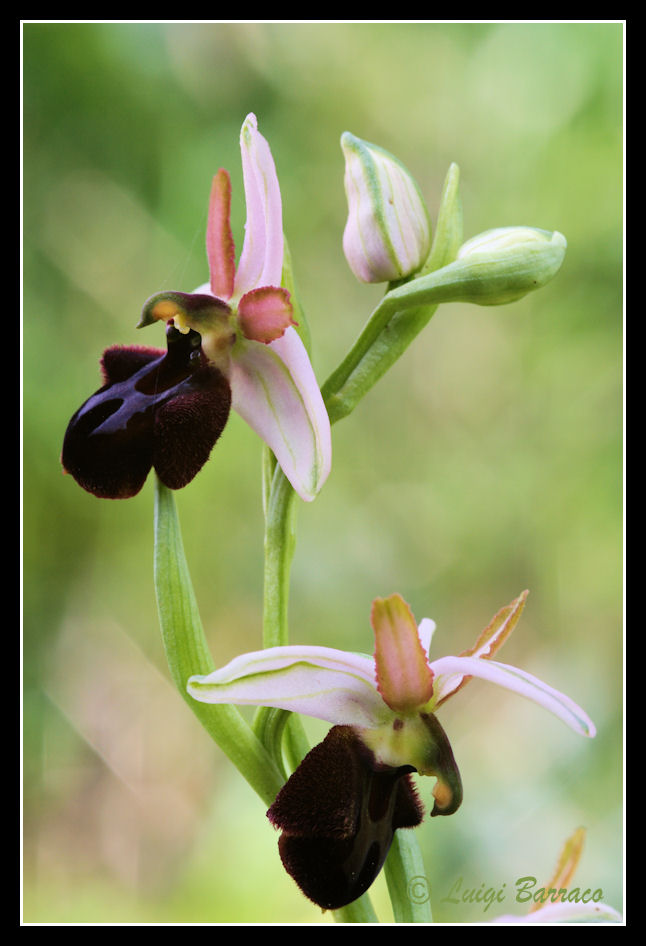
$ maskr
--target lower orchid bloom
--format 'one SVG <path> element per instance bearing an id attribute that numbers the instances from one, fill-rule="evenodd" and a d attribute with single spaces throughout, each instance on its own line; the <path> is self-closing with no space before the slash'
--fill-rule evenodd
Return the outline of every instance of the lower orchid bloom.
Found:
<path id="1" fill-rule="evenodd" d="M 255 115 L 247 115 L 240 137 L 247 216 L 244 242 L 237 270 L 230 224 L 231 181 L 223 168 L 213 178 L 206 239 L 210 281 L 192 293 L 164 292 L 154 295 L 145 303 L 139 327 L 161 320 L 167 323 L 167 351 L 138 347 L 110 347 L 101 361 L 105 385 L 78 410 L 68 425 L 61 458 L 64 468 L 87 490 L 103 498 L 127 498 L 140 491 L 152 467 L 166 486 L 176 489 L 187 484 L 203 466 L 222 431 L 232 406 L 267 443 L 296 492 L 305 500 L 313 500 L 325 481 L 331 465 L 331 438 L 329 421 L 307 352 L 295 330 L 289 291 L 281 286 L 284 250 L 281 196 L 273 159 L 267 142 L 258 131 Z"/>
<path id="2" fill-rule="evenodd" d="M 524 903 L 533 902 L 528 911 L 524 916 L 507 914 L 496 917 L 492 922 L 519 924 L 589 922 L 621 922 L 622 918 L 618 911 L 603 902 L 603 892 L 600 888 L 592 889 L 571 886 L 581 858 L 586 833 L 584 828 L 579 828 L 565 841 L 554 871 L 547 884 L 536 889 L 536 878 L 532 876 L 521 877 L 516 883 L 517 888 L 516 901 Z"/>
<path id="3" fill-rule="evenodd" d="M 187 691 L 200 702 L 278 707 L 334 723 L 326 739 L 307 755 L 277 796 L 267 815 L 274 826 L 282 831 L 278 847 L 285 867 L 307 897 L 325 909 L 336 909 L 353 901 L 368 889 L 382 868 L 396 829 L 421 824 L 423 810 L 409 775 L 414 772 L 435 777 L 433 816 L 454 814 L 462 802 L 462 783 L 449 740 L 434 713 L 473 677 L 489 680 L 530 699 L 555 714 L 581 735 L 595 736 L 594 724 L 571 699 L 524 671 L 490 659 L 515 627 L 525 605 L 526 591 L 495 615 L 470 651 L 428 662 L 428 651 L 435 623 L 425 618 L 418 627 L 409 607 L 399 594 L 373 601 L 371 619 L 375 637 L 375 657 L 316 646 L 281 646 L 240 656 L 210 675 L 190 677 Z"/>

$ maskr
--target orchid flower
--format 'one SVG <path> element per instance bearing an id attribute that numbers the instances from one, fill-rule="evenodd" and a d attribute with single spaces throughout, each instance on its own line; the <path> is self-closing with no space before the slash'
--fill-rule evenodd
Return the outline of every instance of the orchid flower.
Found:
<path id="1" fill-rule="evenodd" d="M 325 481 L 331 465 L 331 442 L 329 421 L 308 355 L 294 327 L 290 294 L 281 286 L 284 250 L 281 197 L 274 162 L 267 142 L 258 131 L 256 117 L 250 113 L 243 124 L 240 138 L 247 213 L 245 237 L 237 269 L 230 225 L 231 182 L 227 171 L 220 169 L 212 180 L 206 240 L 210 280 L 190 294 L 176 291 L 155 294 L 145 303 L 138 328 L 160 320 L 167 323 L 168 352 L 141 347 L 109 348 L 102 361 L 104 386 L 76 412 L 67 430 L 62 457 L 63 466 L 86 489 L 100 497 L 125 498 L 139 492 L 152 466 L 164 484 L 173 489 L 186 485 L 203 466 L 223 429 L 232 406 L 271 448 L 290 483 L 304 500 L 313 500 Z"/>
<path id="2" fill-rule="evenodd" d="M 526 591 L 495 615 L 470 651 L 429 661 L 428 652 L 435 624 L 426 618 L 418 626 L 408 605 L 398 593 L 372 603 L 371 621 L 375 638 L 375 657 L 316 646 L 283 646 L 235 657 L 228 665 L 205 676 L 192 676 L 187 683 L 188 693 L 201 702 L 278 707 L 311 716 L 334 724 L 327 737 L 307 755 L 278 795 L 267 816 L 282 833 L 278 846 L 284 865 L 306 895 L 323 908 L 337 908 L 350 902 L 366 891 L 381 869 L 397 827 L 413 827 L 422 821 L 422 808 L 409 777 L 411 772 L 435 776 L 433 816 L 453 814 L 462 802 L 462 783 L 449 741 L 434 713 L 473 677 L 480 677 L 526 697 L 555 714 L 579 734 L 593 737 L 595 725 L 573 701 L 523 670 L 491 660 L 518 622 L 526 600 Z"/>

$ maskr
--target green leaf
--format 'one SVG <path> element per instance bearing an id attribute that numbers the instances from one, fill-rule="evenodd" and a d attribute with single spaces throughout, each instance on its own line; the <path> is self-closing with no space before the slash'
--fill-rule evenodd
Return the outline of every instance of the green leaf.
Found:
<path id="1" fill-rule="evenodd" d="M 267 805 L 272 803 L 284 780 L 273 760 L 238 710 L 232 706 L 204 704 L 192 699 L 186 691 L 187 679 L 194 674 L 206 674 L 215 669 L 203 630 L 184 552 L 179 523 L 172 491 L 156 480 L 154 577 L 161 631 L 170 673 L 180 693 L 201 723 Z"/>
<path id="2" fill-rule="evenodd" d="M 463 240 L 462 212 L 461 201 L 459 193 L 459 180 L 460 174 L 458 164 L 452 163 L 447 173 L 441 198 L 435 235 L 430 254 L 419 275 L 423 275 L 440 268 L 454 261 Z"/>

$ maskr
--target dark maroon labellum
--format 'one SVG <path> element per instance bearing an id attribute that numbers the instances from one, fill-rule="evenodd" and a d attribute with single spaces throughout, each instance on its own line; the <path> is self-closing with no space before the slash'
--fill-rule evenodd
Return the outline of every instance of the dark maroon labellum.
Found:
<path id="1" fill-rule="evenodd" d="M 409 776 L 412 766 L 395 767 L 377 766 L 373 755 L 350 726 L 334 726 L 323 742 L 311 750 L 280 792 L 267 814 L 273 825 L 283 831 L 279 840 L 279 851 L 285 868 L 306 896 L 324 909 L 337 909 L 357 899 L 369 888 L 382 868 L 396 829 L 416 826 L 422 822 L 423 811 Z"/>
<path id="2" fill-rule="evenodd" d="M 140 491 L 152 467 L 162 482 L 171 489 L 181 488 L 191 481 L 207 460 L 228 419 L 231 402 L 230 384 L 220 370 L 208 362 L 201 349 L 200 335 L 192 330 L 183 335 L 170 324 L 167 329 L 167 351 L 140 347 L 113 347 L 105 351 L 101 362 L 105 385 L 88 399 L 70 420 L 65 436 L 61 458 L 64 469 L 86 490 L 101 498 L 119 499 L 132 497 Z"/>

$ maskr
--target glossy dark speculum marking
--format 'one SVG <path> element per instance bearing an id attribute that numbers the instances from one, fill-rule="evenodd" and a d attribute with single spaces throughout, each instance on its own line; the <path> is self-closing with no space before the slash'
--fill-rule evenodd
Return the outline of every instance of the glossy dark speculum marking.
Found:
<path id="1" fill-rule="evenodd" d="M 100 498 L 122 499 L 132 497 L 141 490 L 152 467 L 163 483 L 171 489 L 181 488 L 193 479 L 207 460 L 228 419 L 231 402 L 230 384 L 220 370 L 208 362 L 201 349 L 199 334 L 191 330 L 184 335 L 169 324 L 167 331 L 167 351 L 140 347 L 116 347 L 107 349 L 102 357 L 103 386 L 83 404 L 70 421 L 65 435 L 61 459 L 64 469 L 85 489 Z"/>

